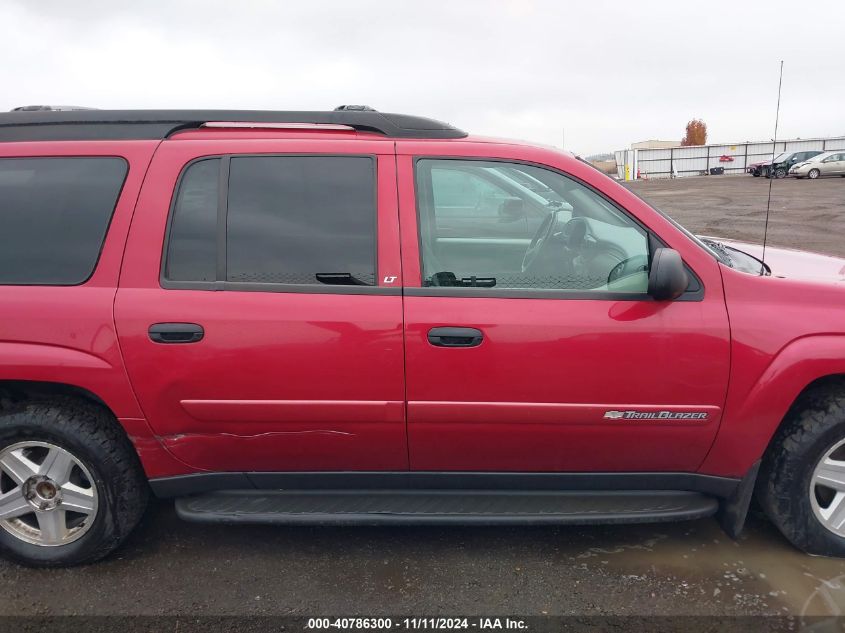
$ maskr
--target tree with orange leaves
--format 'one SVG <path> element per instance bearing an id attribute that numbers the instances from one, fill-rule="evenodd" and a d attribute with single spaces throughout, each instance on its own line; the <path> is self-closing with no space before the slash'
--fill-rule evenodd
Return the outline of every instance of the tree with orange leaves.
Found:
<path id="1" fill-rule="evenodd" d="M 707 125 L 700 119 L 693 119 L 688 122 L 686 126 L 686 133 L 681 142 L 681 146 L 686 146 L 705 145 L 707 138 Z"/>

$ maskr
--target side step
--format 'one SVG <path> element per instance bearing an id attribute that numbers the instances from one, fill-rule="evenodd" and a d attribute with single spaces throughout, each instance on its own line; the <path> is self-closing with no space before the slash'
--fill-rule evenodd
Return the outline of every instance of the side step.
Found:
<path id="1" fill-rule="evenodd" d="M 531 491 L 377 490 L 372 491 L 340 490 L 275 491 L 234 490 L 214 492 L 177 499 L 176 508 L 179 516 L 188 521 L 214 523 L 301 525 L 462 524 L 502 525 L 515 524 L 552 524 L 569 525 L 658 522 L 696 519 L 713 515 L 719 506 L 717 500 L 699 493 L 680 491 L 601 491 L 583 492 Z"/>

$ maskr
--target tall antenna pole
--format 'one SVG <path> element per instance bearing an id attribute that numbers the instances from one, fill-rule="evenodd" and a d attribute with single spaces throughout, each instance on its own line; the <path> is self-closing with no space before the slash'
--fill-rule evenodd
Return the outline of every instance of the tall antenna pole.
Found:
<path id="1" fill-rule="evenodd" d="M 767 238 L 772 188 L 772 185 L 775 178 L 774 168 L 774 164 L 779 117 L 779 110 L 781 97 L 781 93 L 783 69 L 783 59 L 780 62 L 780 68 L 777 103 L 775 124 L 773 142 L 772 159 L 769 171 L 769 185 L 764 230 L 762 261 L 765 265 L 765 258 Z"/>

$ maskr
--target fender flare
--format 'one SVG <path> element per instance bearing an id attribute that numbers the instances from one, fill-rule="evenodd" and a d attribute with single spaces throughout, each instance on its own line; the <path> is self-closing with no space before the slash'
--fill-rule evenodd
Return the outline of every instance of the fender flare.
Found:
<path id="1" fill-rule="evenodd" d="M 135 448 L 148 478 L 188 474 L 197 470 L 171 455 L 155 435 L 137 401 L 116 347 L 108 347 L 105 354 L 114 356 L 111 363 L 108 358 L 88 351 L 57 345 L 0 341 L 0 389 L 5 382 L 11 389 L 40 390 L 58 387 L 78 392 L 98 400 L 113 414 Z"/>
<path id="2" fill-rule="evenodd" d="M 6 341 L 0 343 L 0 381 L 44 383 L 62 385 L 87 391 L 103 402 L 116 417 L 143 417 L 122 368 L 95 354 L 81 350 L 64 346 Z"/>
<path id="3" fill-rule="evenodd" d="M 778 352 L 745 396 L 729 393 L 728 404 L 715 440 L 699 471 L 744 476 L 756 461 L 761 458 L 771 440 L 793 403 L 808 386 L 818 379 L 834 375 L 845 375 L 845 335 L 831 334 L 819 334 L 795 339 Z M 739 397 L 741 402 L 740 406 L 732 405 Z"/>

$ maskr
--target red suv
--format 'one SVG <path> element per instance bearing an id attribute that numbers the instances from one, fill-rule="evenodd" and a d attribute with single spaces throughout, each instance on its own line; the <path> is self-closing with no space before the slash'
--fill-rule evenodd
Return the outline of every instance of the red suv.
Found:
<path id="1" fill-rule="evenodd" d="M 572 154 L 515 142 L 469 137 L 457 128 L 427 119 L 345 107 L 333 112 L 190 111 L 17 111 L 0 116 L 0 549 L 13 560 L 44 567 L 93 561 L 115 549 L 141 519 L 149 493 L 174 499 L 183 519 L 205 522 L 293 524 L 478 523 L 572 524 L 680 520 L 716 514 L 730 535 L 739 533 L 753 492 L 789 541 L 811 553 L 842 555 L 845 544 L 845 261 L 770 248 L 764 265 L 755 247 L 698 238 Z"/>

